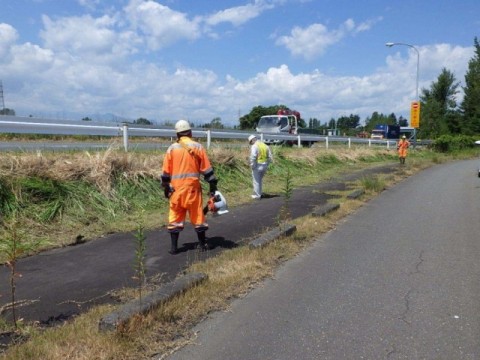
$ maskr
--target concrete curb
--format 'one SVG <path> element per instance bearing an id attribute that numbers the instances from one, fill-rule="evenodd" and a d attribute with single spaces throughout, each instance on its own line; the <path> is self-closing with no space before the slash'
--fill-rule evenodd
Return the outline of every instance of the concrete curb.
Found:
<path id="1" fill-rule="evenodd" d="M 327 204 L 322 206 L 321 206 L 314 209 L 312 213 L 312 216 L 317 217 L 321 217 L 327 215 L 327 214 L 336 210 L 341 206 L 338 204 Z"/>
<path id="2" fill-rule="evenodd" d="M 157 290 L 143 296 L 141 302 L 137 299 L 127 303 L 122 306 L 116 311 L 106 315 L 99 321 L 99 331 L 114 331 L 122 324 L 135 315 L 146 313 L 155 307 L 194 286 L 208 278 L 207 275 L 202 273 L 192 273 L 165 284 Z"/>
<path id="3" fill-rule="evenodd" d="M 358 189 L 345 196 L 349 199 L 356 199 L 365 194 L 365 190 L 363 189 Z"/>
<path id="4" fill-rule="evenodd" d="M 248 244 L 251 249 L 259 248 L 264 246 L 276 239 L 282 236 L 288 236 L 292 234 L 296 231 L 296 225 L 291 224 L 287 224 L 284 226 L 275 228 L 271 230 L 266 233 L 259 236 L 253 240 Z"/>

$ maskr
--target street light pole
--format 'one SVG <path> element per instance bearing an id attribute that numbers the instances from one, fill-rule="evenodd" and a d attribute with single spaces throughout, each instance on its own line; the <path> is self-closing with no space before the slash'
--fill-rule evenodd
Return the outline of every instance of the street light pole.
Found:
<path id="1" fill-rule="evenodd" d="M 416 98 L 417 104 L 419 101 L 419 71 L 420 57 L 419 50 L 414 46 L 410 44 L 405 43 L 391 42 L 387 42 L 385 45 L 388 47 L 392 47 L 396 45 L 408 46 L 409 47 L 415 50 L 417 54 L 417 60 L 416 79 Z M 416 132 L 416 128 L 414 128 L 413 133 L 413 147 L 415 150 L 416 146 L 416 137 L 417 139 Z"/>
<path id="2" fill-rule="evenodd" d="M 419 50 L 414 46 L 410 44 L 402 43 L 387 42 L 385 45 L 388 47 L 391 47 L 396 45 L 400 45 L 407 46 L 415 50 L 417 54 L 417 61 L 416 80 L 416 100 L 418 103 L 419 99 L 419 71 L 420 57 Z"/>

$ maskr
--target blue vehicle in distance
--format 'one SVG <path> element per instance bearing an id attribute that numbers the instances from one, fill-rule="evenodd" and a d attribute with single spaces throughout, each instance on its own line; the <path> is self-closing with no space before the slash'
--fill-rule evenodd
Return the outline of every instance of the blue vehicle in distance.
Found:
<path id="1" fill-rule="evenodd" d="M 372 131 L 371 135 L 371 139 L 381 140 L 392 139 L 399 139 L 400 137 L 400 132 L 401 128 L 399 125 L 377 124 L 373 130 Z"/>

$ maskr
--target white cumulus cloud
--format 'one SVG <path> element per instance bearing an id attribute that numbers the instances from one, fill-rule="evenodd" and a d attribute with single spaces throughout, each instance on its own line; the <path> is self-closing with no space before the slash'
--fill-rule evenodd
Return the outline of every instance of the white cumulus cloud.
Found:
<path id="1" fill-rule="evenodd" d="M 0 23 L 0 60 L 7 55 L 10 48 L 15 42 L 16 41 L 18 37 L 18 33 L 17 32 L 13 27 L 9 25 L 4 23 Z"/>
<path id="2" fill-rule="evenodd" d="M 290 35 L 281 36 L 277 38 L 276 43 L 277 45 L 286 47 L 293 56 L 301 56 L 308 60 L 313 59 L 324 54 L 327 48 L 333 44 L 337 43 L 347 35 L 369 30 L 375 21 L 366 22 L 356 25 L 353 19 L 348 19 L 336 29 L 330 31 L 325 25 L 318 23 L 312 24 L 304 28 L 296 26 L 292 29 Z"/>
<path id="3" fill-rule="evenodd" d="M 254 18 L 258 17 L 263 11 L 270 9 L 274 7 L 274 5 L 261 1 L 256 1 L 255 3 L 229 8 L 218 12 L 212 15 L 208 16 L 205 20 L 206 24 L 214 26 L 220 23 L 227 22 L 233 24 L 234 26 L 238 26 L 247 22 Z"/>
<path id="4" fill-rule="evenodd" d="M 200 18 L 189 19 L 186 14 L 172 10 L 168 7 L 153 1 L 132 0 L 124 9 L 127 18 L 134 29 L 141 31 L 146 38 L 148 47 L 153 50 L 158 50 L 180 40 L 195 40 L 201 36 L 200 23 Z"/>
<path id="5" fill-rule="evenodd" d="M 133 53 L 138 40 L 132 32 L 119 32 L 116 28 L 117 20 L 107 15 L 98 18 L 94 18 L 89 15 L 78 17 L 71 17 L 54 20 L 47 16 L 43 16 L 44 29 L 39 33 L 44 41 L 44 47 L 56 52 L 65 54 L 66 53 L 73 57 L 81 57 L 92 61 L 106 60 Z"/>

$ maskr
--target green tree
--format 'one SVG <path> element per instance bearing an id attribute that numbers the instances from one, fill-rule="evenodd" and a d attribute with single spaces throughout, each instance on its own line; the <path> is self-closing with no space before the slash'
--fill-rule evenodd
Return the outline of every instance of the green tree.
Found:
<path id="1" fill-rule="evenodd" d="M 398 125 L 400 125 L 402 127 L 408 127 L 409 125 L 408 120 L 404 118 L 402 117 L 404 116 L 400 116 L 398 119 Z"/>
<path id="2" fill-rule="evenodd" d="M 258 105 L 252 108 L 249 114 L 243 115 L 245 116 L 240 117 L 239 122 L 240 123 L 239 127 L 241 130 L 245 130 L 254 129 L 258 123 L 260 117 L 267 115 L 273 115 L 277 114 L 278 110 L 282 109 L 291 110 L 287 106 L 283 105 L 277 105 L 266 107 Z M 306 122 L 302 119 L 297 119 L 299 127 L 306 127 Z"/>
<path id="3" fill-rule="evenodd" d="M 215 118 L 210 121 L 212 122 L 203 125 L 204 128 L 219 129 L 224 129 L 224 125 L 222 124 L 220 116 Z"/>
<path id="4" fill-rule="evenodd" d="M 445 68 L 443 68 L 436 81 L 432 82 L 430 89 L 422 89 L 422 95 L 419 97 L 422 103 L 421 110 L 421 119 L 420 123 L 419 136 L 435 138 L 443 134 L 454 133 L 458 133 L 461 131 L 457 109 L 456 96 L 458 92 L 459 82 L 456 81 L 454 74 Z"/>
<path id="5" fill-rule="evenodd" d="M 245 116 L 240 117 L 239 121 L 241 130 L 247 130 L 255 128 L 261 116 L 276 114 L 279 108 L 278 106 L 274 106 L 266 107 L 258 105 L 252 108 L 249 114 L 243 115 Z"/>
<path id="6" fill-rule="evenodd" d="M 360 116 L 351 114 L 350 116 L 344 116 L 340 117 L 337 121 L 337 128 L 339 128 L 342 133 L 346 133 L 350 135 L 353 134 L 355 129 L 359 126 L 360 122 Z"/>
<path id="7" fill-rule="evenodd" d="M 313 129 L 317 129 L 321 127 L 320 121 L 318 119 L 314 118 L 311 118 L 309 119 L 308 128 Z"/>
<path id="8" fill-rule="evenodd" d="M 331 118 L 328 123 L 327 125 L 329 129 L 336 129 L 336 120 L 333 118 Z"/>
<path id="9" fill-rule="evenodd" d="M 388 117 L 388 124 L 394 125 L 398 125 L 398 123 L 396 115 L 393 113 L 391 113 Z"/>
<path id="10" fill-rule="evenodd" d="M 468 134 L 480 134 L 480 45 L 476 36 L 474 39 L 474 57 L 469 61 L 468 68 L 465 78 L 466 87 L 463 87 L 464 94 L 464 98 L 461 105 L 462 123 L 463 133 Z"/>
<path id="11" fill-rule="evenodd" d="M 163 122 L 163 126 L 167 127 L 172 128 L 174 127 L 175 123 L 174 121 L 166 120 Z"/>
<path id="12" fill-rule="evenodd" d="M 396 118 L 395 114 L 386 115 L 379 113 L 375 111 L 376 112 L 373 112 L 371 117 L 367 117 L 365 121 L 366 126 L 365 127 L 365 131 L 370 132 L 374 129 L 376 125 L 384 124 L 393 125 L 397 125 Z"/>
<path id="13" fill-rule="evenodd" d="M 13 109 L 5 108 L 6 109 L 1 109 L 0 111 L 0 115 L 6 115 L 15 116 L 15 111 Z"/>
<path id="14" fill-rule="evenodd" d="M 133 122 L 133 124 L 142 125 L 152 125 L 153 123 L 145 118 L 139 118 Z"/>

